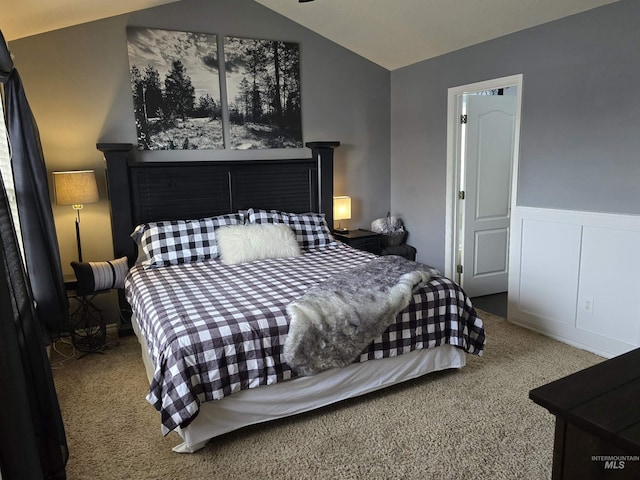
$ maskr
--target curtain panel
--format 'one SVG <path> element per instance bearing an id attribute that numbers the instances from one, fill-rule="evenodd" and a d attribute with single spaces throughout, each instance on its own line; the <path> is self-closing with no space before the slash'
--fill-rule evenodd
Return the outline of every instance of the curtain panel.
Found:
<path id="1" fill-rule="evenodd" d="M 0 475 L 2 480 L 41 479 L 65 480 L 68 455 L 66 437 L 50 365 L 45 346 L 46 337 L 50 337 L 38 315 L 39 310 L 47 320 L 48 331 L 58 331 L 68 317 L 68 302 L 65 294 L 48 191 L 46 172 L 37 130 L 18 75 L 14 67 L 4 39 L 0 31 L 0 82 L 5 84 L 7 126 L 13 153 L 12 168 L 19 170 L 14 183 L 22 195 L 16 195 L 22 228 L 29 226 L 24 243 L 25 255 L 31 256 L 26 263 L 32 272 L 31 279 L 25 269 L 3 180 L 0 173 L 0 389 L 2 399 L 0 411 Z M 34 284 L 40 296 L 34 299 Z M 27 205 L 20 208 L 20 202 Z"/>
<path id="2" fill-rule="evenodd" d="M 68 456 L 66 437 L 50 365 L 44 345 L 42 327 L 36 312 L 19 250 L 3 182 L 0 182 L 0 388 L 3 393 L 0 411 L 0 471 L 3 480 L 24 479 L 66 479 L 65 469 Z"/>
<path id="3" fill-rule="evenodd" d="M 64 284 L 57 240 L 51 205 L 47 174 L 37 125 L 26 97 L 18 71 L 14 68 L 5 75 L 5 106 L 6 124 L 11 148 L 13 176 L 28 277 L 38 313 L 47 333 L 47 343 L 58 337 L 60 333 L 69 329 L 68 311 L 69 307 Z"/>

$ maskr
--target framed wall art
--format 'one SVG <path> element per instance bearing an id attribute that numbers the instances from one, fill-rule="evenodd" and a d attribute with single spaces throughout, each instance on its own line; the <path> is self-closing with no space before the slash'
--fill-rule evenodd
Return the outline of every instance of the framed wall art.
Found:
<path id="1" fill-rule="evenodd" d="M 232 37 L 226 37 L 224 45 L 225 72 L 229 122 L 229 141 L 231 149 L 301 148 L 303 144 L 302 139 L 299 47 L 296 43 Z"/>
<path id="2" fill-rule="evenodd" d="M 134 27 L 127 27 L 127 40 L 135 118 L 139 150 L 150 150 L 222 149 L 224 146 L 217 35 Z"/>

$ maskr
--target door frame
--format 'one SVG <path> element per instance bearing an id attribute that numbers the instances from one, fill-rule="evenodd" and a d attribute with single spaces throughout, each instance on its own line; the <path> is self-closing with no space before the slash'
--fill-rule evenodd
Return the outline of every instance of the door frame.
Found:
<path id="1" fill-rule="evenodd" d="M 458 193 L 461 189 L 460 181 L 461 157 L 460 145 L 461 141 L 460 115 L 462 114 L 460 97 L 465 94 L 509 87 L 517 87 L 516 96 L 516 111 L 510 206 L 512 213 L 516 207 L 519 151 L 523 79 L 523 73 L 455 87 L 448 88 L 447 123 L 447 156 L 446 181 L 445 253 L 445 276 L 456 280 L 457 253 L 460 240 L 459 229 L 459 210 L 461 206 Z M 511 215 L 509 232 L 514 232 L 512 226 L 513 218 Z M 511 251 L 509 247 L 509 265 L 511 258 Z"/>

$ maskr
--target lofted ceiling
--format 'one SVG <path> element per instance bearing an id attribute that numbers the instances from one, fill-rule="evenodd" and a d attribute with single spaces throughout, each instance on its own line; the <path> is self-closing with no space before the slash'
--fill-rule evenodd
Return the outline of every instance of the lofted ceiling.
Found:
<path id="1" fill-rule="evenodd" d="M 0 28 L 4 37 L 8 41 L 92 21 L 174 2 L 179 0 L 38 0 L 2 0 L 0 22 Z"/>
<path id="2" fill-rule="evenodd" d="M 537 25 L 614 2 L 619 0 L 320 0 L 301 2 L 297 0 L 254 0 L 258 3 L 304 26 L 385 68 L 391 70 Z M 56 29 L 177 1 L 172 0 L 3 0 L 3 10 L 0 27 L 7 41 Z"/>

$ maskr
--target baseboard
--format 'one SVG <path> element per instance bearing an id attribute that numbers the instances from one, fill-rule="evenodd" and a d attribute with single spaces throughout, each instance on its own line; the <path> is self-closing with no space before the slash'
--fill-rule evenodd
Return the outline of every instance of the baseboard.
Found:
<path id="1" fill-rule="evenodd" d="M 604 351 L 590 345 L 575 341 L 574 339 L 568 337 L 555 334 L 549 332 L 536 326 L 526 322 L 522 322 L 512 318 L 507 318 L 508 322 L 535 332 L 557 341 L 571 346 L 597 355 L 607 359 L 611 358 L 617 355 L 610 352 Z"/>
<path id="2" fill-rule="evenodd" d="M 118 335 L 119 330 L 118 328 L 118 324 L 114 323 L 110 323 L 106 325 L 106 331 L 107 335 L 111 335 L 113 334 Z"/>

